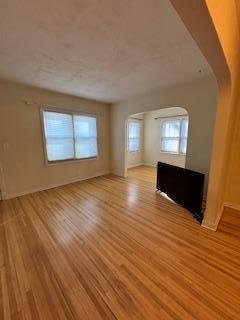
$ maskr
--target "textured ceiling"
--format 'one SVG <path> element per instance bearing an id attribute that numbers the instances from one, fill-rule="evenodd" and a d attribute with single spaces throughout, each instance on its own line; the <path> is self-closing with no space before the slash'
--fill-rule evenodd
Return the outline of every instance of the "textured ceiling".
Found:
<path id="1" fill-rule="evenodd" d="M 114 102 L 127 99 L 154 89 L 173 85 L 211 74 L 210 68 L 175 11 L 168 0 L 20 0 L 0 0 L 0 78 L 16 81 L 43 88 L 108 102 Z"/>

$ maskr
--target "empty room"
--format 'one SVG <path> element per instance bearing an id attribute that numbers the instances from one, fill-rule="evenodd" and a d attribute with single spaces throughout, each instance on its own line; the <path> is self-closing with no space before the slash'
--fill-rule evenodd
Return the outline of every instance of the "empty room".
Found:
<path id="1" fill-rule="evenodd" d="M 240 59 L 240 2 L 236 0 L 134 0 L 130 1 L 104 0 L 0 0 L 0 282 L 0 320 L 24 319 L 53 320 L 57 319 L 122 320 L 130 319 L 163 320 L 240 320 Z"/>

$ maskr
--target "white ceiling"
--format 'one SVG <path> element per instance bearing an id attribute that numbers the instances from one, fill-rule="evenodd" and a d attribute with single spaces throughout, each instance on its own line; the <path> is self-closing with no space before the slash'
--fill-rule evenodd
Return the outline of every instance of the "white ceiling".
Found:
<path id="1" fill-rule="evenodd" d="M 114 102 L 127 99 L 154 89 L 173 85 L 211 74 L 209 66 L 175 11 L 168 0 L 20 0 L 0 0 L 0 78 L 16 81 L 39 87 L 61 92 L 108 102 Z"/>

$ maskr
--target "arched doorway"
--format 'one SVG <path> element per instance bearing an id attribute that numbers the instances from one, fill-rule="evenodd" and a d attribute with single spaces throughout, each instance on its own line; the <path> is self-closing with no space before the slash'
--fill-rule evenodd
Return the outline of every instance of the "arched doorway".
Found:
<path id="1" fill-rule="evenodd" d="M 132 115 L 127 119 L 126 134 L 126 149 L 126 163 L 127 169 L 143 165 L 151 167 L 156 167 L 157 162 L 159 161 L 185 168 L 186 162 L 186 158 L 188 135 L 188 129 L 189 117 L 186 109 L 179 107 L 174 107 L 170 108 L 165 108 Z"/>

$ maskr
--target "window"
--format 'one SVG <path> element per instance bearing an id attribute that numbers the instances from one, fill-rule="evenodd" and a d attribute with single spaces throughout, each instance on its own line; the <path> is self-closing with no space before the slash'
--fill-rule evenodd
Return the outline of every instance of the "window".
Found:
<path id="1" fill-rule="evenodd" d="M 140 121 L 134 120 L 130 120 L 128 123 L 128 151 L 133 152 L 139 151 L 140 149 L 140 138 L 141 128 Z"/>
<path id="2" fill-rule="evenodd" d="M 98 153 L 97 142 L 97 136 L 96 117 L 92 116 L 88 116 L 69 113 L 62 113 L 51 111 L 43 111 L 44 129 L 47 158 L 48 162 L 56 161 L 92 158 L 97 157 Z"/>
<path id="3" fill-rule="evenodd" d="M 165 152 L 182 154 L 186 154 L 187 147 L 188 127 L 188 118 L 174 118 L 170 120 L 164 120 L 162 123 L 162 130 L 161 147 L 161 151 Z"/>

